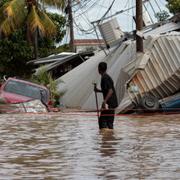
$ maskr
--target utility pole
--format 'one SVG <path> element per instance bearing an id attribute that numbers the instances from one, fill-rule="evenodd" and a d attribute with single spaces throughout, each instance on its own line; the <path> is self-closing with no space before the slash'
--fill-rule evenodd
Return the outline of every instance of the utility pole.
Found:
<path id="1" fill-rule="evenodd" d="M 70 49 L 73 53 L 75 51 L 74 46 L 74 33 L 73 22 L 72 7 L 72 0 L 68 0 L 68 8 L 67 6 L 68 12 L 68 17 L 70 32 L 70 39 L 69 46 L 70 44 Z"/>
<path id="2" fill-rule="evenodd" d="M 143 28 L 143 17 L 142 19 L 143 15 L 143 11 L 142 0 L 136 0 L 136 48 L 137 52 L 143 52 L 143 38 L 138 36 L 137 33 L 137 31 L 141 31 Z"/>

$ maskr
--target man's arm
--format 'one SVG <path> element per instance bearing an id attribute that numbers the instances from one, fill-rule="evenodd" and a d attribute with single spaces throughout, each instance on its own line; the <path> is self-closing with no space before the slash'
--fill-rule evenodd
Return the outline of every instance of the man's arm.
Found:
<path id="1" fill-rule="evenodd" d="M 102 108 L 105 108 L 105 104 L 107 104 L 108 99 L 112 96 L 113 92 L 113 89 L 109 89 L 109 90 L 102 104 Z"/>
<path id="2" fill-rule="evenodd" d="M 98 89 L 99 88 L 94 88 L 94 91 L 97 92 L 102 93 L 102 90 Z"/>
<path id="3" fill-rule="evenodd" d="M 96 84 L 94 84 L 94 91 L 97 92 L 103 93 L 102 92 L 102 90 L 97 88 Z"/>

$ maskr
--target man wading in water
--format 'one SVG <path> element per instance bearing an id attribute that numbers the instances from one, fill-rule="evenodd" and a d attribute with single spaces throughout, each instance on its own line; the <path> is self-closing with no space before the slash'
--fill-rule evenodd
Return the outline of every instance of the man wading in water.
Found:
<path id="1" fill-rule="evenodd" d="M 104 62 L 100 62 L 98 66 L 98 70 L 100 75 L 101 75 L 101 90 L 99 89 L 95 86 L 94 89 L 95 92 L 99 92 L 103 93 L 103 97 L 104 101 L 102 103 L 102 108 L 101 113 L 99 119 L 99 129 L 105 129 L 103 128 L 113 129 L 113 125 L 114 119 L 115 109 L 118 105 L 117 97 L 116 94 L 113 81 L 111 77 L 106 73 L 107 68 L 107 64 Z"/>

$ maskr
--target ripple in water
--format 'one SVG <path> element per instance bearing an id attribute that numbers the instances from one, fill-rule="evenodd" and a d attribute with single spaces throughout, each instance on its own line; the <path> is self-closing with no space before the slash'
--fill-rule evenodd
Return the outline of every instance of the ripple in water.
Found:
<path id="1" fill-rule="evenodd" d="M 144 116 L 120 116 L 115 118 L 115 128 L 112 132 L 108 131 L 101 133 L 98 129 L 97 118 L 93 115 L 84 113 L 80 114 L 56 113 L 57 114 L 37 115 L 22 114 L 16 115 L 0 115 L 0 175 L 0 179 L 53 179 L 70 180 L 68 179 L 87 180 L 105 179 L 109 180 L 130 179 L 180 179 L 180 168 L 179 164 L 180 160 L 180 115 L 166 115 Z"/>

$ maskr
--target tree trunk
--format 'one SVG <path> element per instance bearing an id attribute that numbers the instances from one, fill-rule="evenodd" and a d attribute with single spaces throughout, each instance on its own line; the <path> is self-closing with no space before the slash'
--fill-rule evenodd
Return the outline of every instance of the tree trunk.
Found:
<path id="1" fill-rule="evenodd" d="M 72 9 L 72 5 L 71 0 L 68 0 L 68 18 L 69 22 L 70 34 L 70 49 L 73 53 L 75 51 L 74 46 L 74 35 L 73 22 Z"/>
<path id="2" fill-rule="evenodd" d="M 36 30 L 34 34 L 34 58 L 37 59 L 38 57 L 38 30 Z"/>

